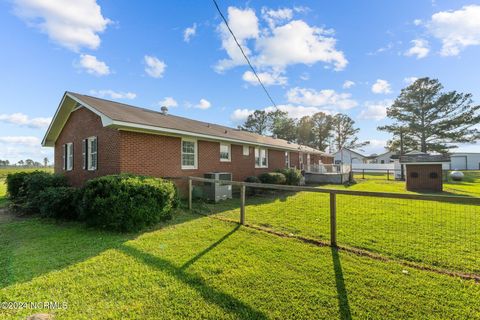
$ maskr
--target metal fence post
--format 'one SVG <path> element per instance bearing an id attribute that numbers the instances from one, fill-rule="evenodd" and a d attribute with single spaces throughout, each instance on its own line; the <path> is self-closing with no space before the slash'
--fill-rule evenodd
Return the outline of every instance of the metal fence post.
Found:
<path id="1" fill-rule="evenodd" d="M 337 225 L 336 218 L 336 194 L 332 192 L 330 194 L 330 243 L 332 247 L 336 247 L 337 245 L 337 233 L 336 229 Z"/>
<path id="2" fill-rule="evenodd" d="M 365 169 L 362 169 L 362 179 L 365 179 Z"/>
<path id="3" fill-rule="evenodd" d="M 387 180 L 390 180 L 390 176 L 388 175 L 390 175 L 390 171 L 391 170 L 387 169 Z"/>
<path id="4" fill-rule="evenodd" d="M 189 210 L 192 210 L 192 204 L 193 192 L 192 179 L 189 178 L 188 181 L 188 200 Z"/>
<path id="5" fill-rule="evenodd" d="M 243 225 L 245 224 L 245 202 L 246 186 L 244 185 L 241 186 L 240 199 L 241 203 L 240 208 L 240 224 Z"/>

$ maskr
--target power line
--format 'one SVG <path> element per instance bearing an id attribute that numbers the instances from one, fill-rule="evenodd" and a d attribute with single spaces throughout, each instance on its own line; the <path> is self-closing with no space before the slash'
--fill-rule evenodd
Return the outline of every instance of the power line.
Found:
<path id="1" fill-rule="evenodd" d="M 221 11 L 218 5 L 216 0 L 212 0 L 218 12 L 222 18 L 229 31 L 240 50 L 255 76 L 263 89 L 271 102 L 276 109 L 278 107 L 277 106 L 273 99 L 264 85 L 261 80 L 246 54 L 243 49 L 229 25 L 226 18 L 225 17 Z"/>

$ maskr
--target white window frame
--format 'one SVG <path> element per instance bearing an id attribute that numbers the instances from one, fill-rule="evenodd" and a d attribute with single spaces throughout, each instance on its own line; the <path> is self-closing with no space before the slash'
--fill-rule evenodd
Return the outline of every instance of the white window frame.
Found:
<path id="1" fill-rule="evenodd" d="M 290 156 L 290 152 L 286 151 L 285 152 L 285 164 L 286 168 L 290 168 L 290 163 L 291 161 Z"/>
<path id="2" fill-rule="evenodd" d="M 224 143 L 220 143 L 220 161 L 223 162 L 231 162 L 231 144 Z M 221 156 L 222 150 L 222 146 L 227 147 L 228 151 L 228 158 L 222 158 Z"/>
<path id="3" fill-rule="evenodd" d="M 197 140 L 194 139 L 182 138 L 181 143 L 181 160 L 180 158 L 181 166 L 182 170 L 193 170 L 198 168 L 198 145 Z M 183 148 L 183 143 L 185 142 L 192 142 L 194 145 L 194 165 L 184 165 L 183 162 L 183 153 L 184 155 Z"/>
<path id="4" fill-rule="evenodd" d="M 257 147 L 255 149 L 255 168 L 268 168 L 268 150 L 267 148 Z M 262 157 L 262 151 L 264 151 L 265 157 L 263 158 Z M 260 160 L 259 163 L 257 163 L 257 158 L 261 159 Z M 265 163 L 264 165 L 262 159 L 264 159 L 265 159 Z"/>
<path id="5" fill-rule="evenodd" d="M 73 160 L 74 154 L 73 147 L 73 143 L 66 143 L 66 166 L 65 164 L 66 171 L 72 171 L 73 169 Z"/>
<path id="6" fill-rule="evenodd" d="M 89 171 L 93 171 L 97 170 L 98 164 L 98 139 L 96 136 L 92 136 L 87 138 L 87 170 Z M 91 142 L 96 140 L 96 148 L 95 152 L 92 152 L 92 146 Z M 95 156 L 95 165 L 93 165 L 92 166 L 93 162 L 92 160 L 93 156 Z"/>
<path id="7" fill-rule="evenodd" d="M 250 154 L 250 148 L 249 146 L 245 146 L 244 144 L 243 149 L 243 156 L 249 156 Z"/>

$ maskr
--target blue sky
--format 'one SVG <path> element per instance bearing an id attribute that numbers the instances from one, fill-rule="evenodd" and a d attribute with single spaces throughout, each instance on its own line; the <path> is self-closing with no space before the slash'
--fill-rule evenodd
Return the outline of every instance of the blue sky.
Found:
<path id="1" fill-rule="evenodd" d="M 1 100 L 0 105 L 0 159 L 18 160 L 28 158 L 39 160 L 46 156 L 52 159 L 52 149 L 40 147 L 40 142 L 65 90 L 99 96 L 135 105 L 159 110 L 161 105 L 168 105 L 171 113 L 201 120 L 233 126 L 238 125 L 252 110 L 270 108 L 271 104 L 252 76 L 236 48 L 221 25 L 221 21 L 211 1 L 80 1 L 76 4 L 65 5 L 65 1 L 17 0 L 0 2 L 0 38 L 4 44 L 0 53 Z M 473 93 L 475 102 L 480 103 L 479 65 L 480 47 L 480 1 L 413 0 L 409 1 L 219 1 L 220 6 L 252 60 L 276 103 L 293 116 L 297 117 L 319 111 L 348 113 L 361 129 L 360 138 L 373 142 L 364 152 L 381 152 L 389 135 L 376 130 L 376 126 L 388 123 L 384 109 L 413 78 L 425 76 L 438 78 L 447 89 Z M 465 145 L 460 149 L 480 152 L 480 145 Z"/>

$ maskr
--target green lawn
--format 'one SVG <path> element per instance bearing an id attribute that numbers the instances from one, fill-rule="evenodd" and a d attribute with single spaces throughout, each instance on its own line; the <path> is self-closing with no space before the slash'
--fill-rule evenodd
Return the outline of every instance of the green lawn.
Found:
<path id="1" fill-rule="evenodd" d="M 90 230 L 77 223 L 57 223 L 35 219 L 21 220 L 0 224 L 0 301 L 44 301 L 67 302 L 67 310 L 0 310 L 0 319 L 18 319 L 37 312 L 50 312 L 55 314 L 57 319 L 170 319 L 174 318 L 195 319 L 339 319 L 350 318 L 367 319 L 480 319 L 480 286 L 471 281 L 405 267 L 393 262 L 384 262 L 343 252 L 338 253 L 327 247 L 318 247 L 292 239 L 283 238 L 233 224 L 191 214 L 178 213 L 174 220 L 150 232 L 123 235 Z"/>
<path id="2" fill-rule="evenodd" d="M 365 197 L 355 196 L 337 195 L 337 219 L 338 241 L 340 245 L 362 249 L 397 259 L 409 261 L 452 271 L 480 274 L 480 206 L 466 204 Z M 264 227 L 285 233 L 316 239 L 328 242 L 330 236 L 329 213 L 329 196 L 325 194 L 302 192 L 296 193 L 268 192 L 254 196 L 247 196 L 246 205 L 246 222 L 253 225 Z M 239 220 L 239 198 L 217 204 L 194 203 L 194 207 L 203 213 L 212 214 L 231 219 Z M 381 180 L 361 180 L 346 189 L 352 190 L 394 192 L 404 192 L 404 182 Z M 480 172 L 470 173 L 467 182 L 446 184 L 445 188 L 450 194 L 475 195 L 480 191 Z M 347 188 L 339 185 L 328 185 L 321 188 Z"/>

